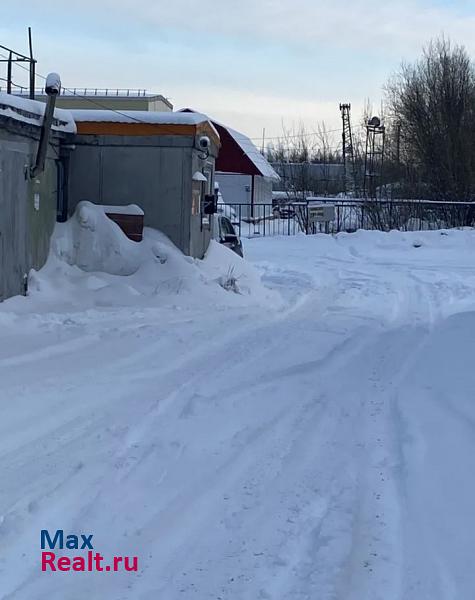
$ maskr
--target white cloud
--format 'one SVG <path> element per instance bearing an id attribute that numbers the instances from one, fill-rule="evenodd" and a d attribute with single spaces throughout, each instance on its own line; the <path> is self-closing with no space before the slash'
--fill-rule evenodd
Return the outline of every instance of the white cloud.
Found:
<path id="1" fill-rule="evenodd" d="M 413 60 L 428 40 L 442 32 L 475 53 L 475 9 L 458 12 L 453 2 L 446 6 L 425 0 L 357 0 L 338 2 L 323 0 L 180 0 L 82 0 L 65 4 L 63 0 L 42 0 L 40 13 L 34 0 L 22 0 L 23 14 L 31 7 L 34 15 L 34 38 L 41 71 L 59 70 L 68 86 L 84 85 L 103 87 L 145 87 L 172 97 L 175 106 L 190 105 L 208 112 L 257 138 L 264 126 L 271 136 L 280 134 L 282 118 L 288 123 L 303 121 L 310 128 L 318 120 L 326 119 L 331 127 L 338 124 L 338 104 L 340 100 L 353 102 L 356 117 L 366 96 L 377 101 L 381 85 L 402 59 Z M 0 31 L 5 44 L 23 49 L 26 44 L 25 26 L 19 23 Z"/>
<path id="2" fill-rule="evenodd" d="M 426 40 L 443 32 L 475 51 L 473 32 L 475 26 L 475 11 L 462 13 L 453 4 L 445 6 L 431 4 L 428 0 L 403 0 L 383 2 L 379 0 L 356 0 L 340 2 L 330 2 L 322 0 L 208 0 L 204 3 L 193 0 L 154 1 L 146 0 L 82 0 L 75 16 L 110 23 L 114 21 L 125 24 L 161 28 L 173 27 L 175 30 L 201 32 L 205 48 L 207 37 L 227 35 L 261 42 L 266 41 L 293 46 L 310 46 L 315 44 L 369 50 L 385 54 L 417 52 Z M 57 0 L 42 0 L 42 10 L 65 11 L 64 2 Z M 23 4 L 32 4 L 32 0 L 27 1 Z"/>

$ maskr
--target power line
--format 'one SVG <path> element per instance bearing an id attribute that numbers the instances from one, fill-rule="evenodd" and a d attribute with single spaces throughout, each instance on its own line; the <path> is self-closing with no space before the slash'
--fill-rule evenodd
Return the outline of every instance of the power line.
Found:
<path id="1" fill-rule="evenodd" d="M 266 141 L 271 140 L 277 140 L 299 138 L 308 137 L 312 136 L 316 137 L 330 133 L 341 132 L 342 130 L 340 127 L 339 129 L 327 130 L 321 132 L 321 133 L 317 132 L 305 133 L 288 135 L 284 135 L 271 137 L 265 137 Z M 258 138 L 254 137 L 249 138 L 252 142 L 257 140 L 262 141 L 262 136 Z"/>
<path id="2" fill-rule="evenodd" d="M 22 86 L 16 83 L 12 80 L 10 80 L 11 84 L 17 88 L 22 89 L 27 89 L 26 86 Z M 8 83 L 9 81 L 9 79 L 4 77 L 0 77 L 0 80 L 5 82 Z"/>
<path id="3" fill-rule="evenodd" d="M 309 137 L 317 137 L 331 133 L 343 133 L 342 127 L 337 129 L 327 130 L 320 132 L 314 132 L 297 134 L 276 136 L 272 137 L 266 137 L 266 141 L 275 140 L 283 140 L 300 138 Z M 262 141 L 262 137 L 251 137 L 250 140 L 253 141 L 259 140 Z M 365 130 L 365 125 L 358 124 L 358 125 L 353 126 Z"/>
<path id="4" fill-rule="evenodd" d="M 311 154 L 329 152 L 333 151 L 334 152 L 342 150 L 342 145 L 340 142 L 338 145 L 332 146 L 328 146 L 324 144 L 318 145 L 314 148 L 308 150 L 308 153 Z M 294 146 L 288 146 L 284 147 L 280 146 L 274 151 L 299 152 L 299 148 Z M 256 150 L 250 151 L 245 152 L 244 154 L 258 156 L 262 156 L 262 154 L 256 147 Z M 270 153 L 274 152 L 271 148 Z"/>

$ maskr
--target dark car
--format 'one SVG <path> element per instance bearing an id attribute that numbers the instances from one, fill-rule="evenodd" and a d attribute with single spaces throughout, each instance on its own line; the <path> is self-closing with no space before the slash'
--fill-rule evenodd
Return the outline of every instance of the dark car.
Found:
<path id="1" fill-rule="evenodd" d="M 286 204 L 276 204 L 273 208 L 273 213 L 274 217 L 282 219 L 292 219 L 297 215 L 292 205 Z"/>
<path id="2" fill-rule="evenodd" d="M 215 237 L 218 242 L 226 246 L 243 258 L 243 254 L 242 243 L 233 225 L 229 219 L 223 215 L 217 214 L 216 218 Z"/>

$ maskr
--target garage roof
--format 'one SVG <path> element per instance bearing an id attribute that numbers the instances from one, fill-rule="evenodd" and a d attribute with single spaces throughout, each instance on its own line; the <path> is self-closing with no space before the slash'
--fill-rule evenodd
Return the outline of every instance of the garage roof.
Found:
<path id="1" fill-rule="evenodd" d="M 78 134 L 83 135 L 151 136 L 158 135 L 180 135 L 193 136 L 206 133 L 219 146 L 220 142 L 217 130 L 206 116 L 198 113 L 188 114 L 177 112 L 131 111 L 74 109 L 70 111 L 76 123 Z"/>

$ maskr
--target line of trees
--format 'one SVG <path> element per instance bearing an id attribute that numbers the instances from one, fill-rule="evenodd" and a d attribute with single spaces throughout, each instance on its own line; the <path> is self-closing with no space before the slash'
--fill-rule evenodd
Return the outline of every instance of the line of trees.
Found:
<path id="1" fill-rule="evenodd" d="M 288 199 L 304 199 L 309 195 L 333 195 L 343 190 L 343 182 L 342 171 L 338 172 L 334 167 L 342 164 L 341 145 L 341 137 L 334 131 L 328 129 L 324 121 L 318 123 L 314 132 L 309 132 L 302 123 L 296 128 L 290 129 L 283 127 L 283 134 L 276 144 L 268 144 L 266 152 L 266 156 L 269 161 L 279 172 L 281 179 L 278 189 L 287 193 Z"/>
<path id="2" fill-rule="evenodd" d="M 394 172 L 405 187 L 412 186 L 421 197 L 456 201 L 473 200 L 475 188 L 475 66 L 465 49 L 444 38 L 433 40 L 424 50 L 422 57 L 413 64 L 403 64 L 400 70 L 390 80 L 386 86 L 386 99 L 388 110 L 388 149 Z"/>

